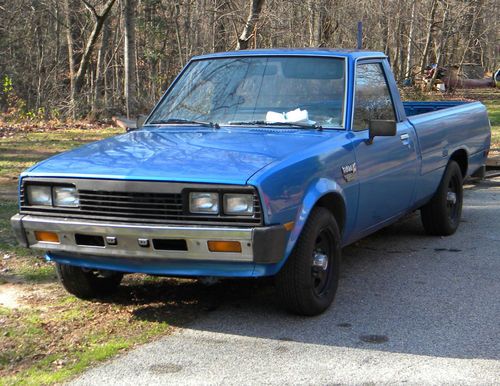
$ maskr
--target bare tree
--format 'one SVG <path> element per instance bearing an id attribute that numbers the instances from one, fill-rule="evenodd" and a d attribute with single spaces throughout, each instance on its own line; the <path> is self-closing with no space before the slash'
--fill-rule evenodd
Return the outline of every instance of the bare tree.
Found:
<path id="1" fill-rule="evenodd" d="M 81 90 L 84 82 L 84 78 L 90 62 L 94 47 L 98 39 L 105 21 L 111 9 L 115 2 L 115 0 L 107 0 L 100 15 L 94 7 L 87 0 L 82 0 L 88 10 L 92 14 L 94 21 L 94 25 L 85 45 L 85 49 L 79 65 L 78 70 L 75 75 L 74 88 L 75 93 L 79 93 Z"/>
<path id="2" fill-rule="evenodd" d="M 430 14 L 428 22 L 427 32 L 422 56 L 420 64 L 421 71 L 423 71 L 427 63 L 428 59 L 429 52 L 431 48 L 432 38 L 432 34 L 434 30 L 435 26 L 435 16 L 437 11 L 438 5 L 438 0 L 432 0 L 430 8 Z"/>
<path id="3" fill-rule="evenodd" d="M 136 42 L 135 35 L 135 19 L 136 5 L 135 0 L 123 0 L 124 28 L 124 92 L 126 104 L 126 110 L 127 118 L 130 118 L 131 112 L 136 113 L 136 99 L 137 95 L 136 90 L 137 85 L 136 82 L 136 51 L 135 46 Z"/>
<path id="4" fill-rule="evenodd" d="M 443 1 L 445 9 L 444 10 L 442 23 L 441 28 L 441 36 L 437 45 L 436 50 L 436 69 L 433 73 L 432 77 L 430 81 L 427 85 L 427 89 L 428 91 L 432 90 L 437 76 L 439 71 L 438 70 L 441 65 L 442 65 L 443 53 L 446 46 L 449 34 L 447 27 L 450 6 L 447 0 Z"/>
<path id="5" fill-rule="evenodd" d="M 257 24 L 265 2 L 265 0 L 250 0 L 250 11 L 246 23 L 242 32 L 238 39 L 236 50 L 248 49 L 249 41 L 256 33 Z"/>
<path id="6" fill-rule="evenodd" d="M 495 70 L 499 62 L 500 7 L 497 0 L 363 0 L 355 2 L 344 0 L 118 0 L 9 0 L 0 9 L 0 78 L 12 81 L 14 98 L 0 94 L 0 110 L 9 112 L 8 104 L 16 99 L 16 108 L 25 111 L 41 111 L 60 116 L 67 114 L 132 114 L 150 108 L 191 56 L 209 52 L 258 47 L 325 47 L 352 48 L 356 46 L 356 23 L 363 21 L 363 48 L 384 51 L 389 58 L 398 82 L 409 77 L 414 68 L 422 68 L 437 61 L 444 66 L 467 64 L 471 67 L 479 67 L 476 73 Z M 443 17 L 447 8 L 447 21 L 443 25 Z"/>
<path id="7" fill-rule="evenodd" d="M 417 0 L 412 0 L 411 13 L 409 30 L 407 46 L 406 67 L 405 73 L 404 75 L 405 79 L 411 78 L 412 65 L 413 55 L 414 40 L 415 30 L 415 16 L 416 6 Z"/>
<path id="8" fill-rule="evenodd" d="M 76 111 L 75 109 L 77 96 L 81 91 L 85 81 L 85 77 L 89 66 L 95 45 L 98 39 L 105 21 L 110 12 L 115 0 L 107 0 L 104 6 L 101 14 L 99 14 L 94 6 L 86 0 L 81 0 L 93 18 L 93 27 L 85 44 L 77 70 L 76 69 L 74 50 L 74 26 L 75 20 L 72 16 L 72 0 L 66 0 L 66 12 L 67 36 L 69 63 L 71 83 L 70 98 L 70 104 L 73 117 L 75 117 Z"/>

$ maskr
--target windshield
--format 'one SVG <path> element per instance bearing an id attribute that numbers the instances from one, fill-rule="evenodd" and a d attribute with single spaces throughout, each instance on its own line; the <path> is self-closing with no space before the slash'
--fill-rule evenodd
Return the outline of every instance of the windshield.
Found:
<path id="1" fill-rule="evenodd" d="M 147 124 L 174 123 L 202 123 L 216 125 L 275 123 L 305 125 L 310 124 L 324 127 L 343 128 L 345 78 L 344 59 L 316 57 L 271 57 L 241 57 L 197 60 L 192 62 L 158 106 L 148 121 Z"/>

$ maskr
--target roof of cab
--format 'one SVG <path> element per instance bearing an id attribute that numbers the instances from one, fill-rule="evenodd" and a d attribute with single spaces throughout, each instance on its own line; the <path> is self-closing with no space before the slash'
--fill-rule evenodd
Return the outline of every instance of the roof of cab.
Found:
<path id="1" fill-rule="evenodd" d="M 246 50 L 222 52 L 206 54 L 193 57 L 192 60 L 195 60 L 213 58 L 234 57 L 241 56 L 284 56 L 321 56 L 344 57 L 349 57 L 353 59 L 362 58 L 375 58 L 386 57 L 385 53 L 374 51 L 351 49 L 312 48 L 277 48 L 275 49 L 260 49 Z"/>

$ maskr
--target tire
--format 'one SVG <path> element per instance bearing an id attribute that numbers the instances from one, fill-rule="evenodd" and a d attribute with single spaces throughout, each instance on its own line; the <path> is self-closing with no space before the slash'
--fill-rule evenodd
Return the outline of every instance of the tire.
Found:
<path id="1" fill-rule="evenodd" d="M 118 287 L 124 275 L 119 272 L 99 270 L 92 270 L 64 264 L 56 263 L 56 270 L 59 281 L 68 292 L 81 299 L 89 299 L 105 297 L 113 293 Z"/>
<path id="2" fill-rule="evenodd" d="M 461 169 L 455 161 L 450 161 L 447 166 L 437 191 L 430 201 L 426 205 L 421 208 L 421 217 L 422 223 L 426 232 L 431 235 L 446 236 L 454 234 L 459 225 L 461 216 L 463 199 L 463 185 Z"/>
<path id="3" fill-rule="evenodd" d="M 290 311 L 296 314 L 310 316 L 321 314 L 330 306 L 334 299 L 338 285 L 341 256 L 340 241 L 340 232 L 334 216 L 325 208 L 318 207 L 313 209 L 290 256 L 276 278 L 277 291 L 285 307 Z M 327 260 L 326 267 L 318 264 Z"/>

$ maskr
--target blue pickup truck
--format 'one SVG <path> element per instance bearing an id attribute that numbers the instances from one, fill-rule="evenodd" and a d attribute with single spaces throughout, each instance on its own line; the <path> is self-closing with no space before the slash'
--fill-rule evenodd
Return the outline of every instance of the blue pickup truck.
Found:
<path id="1" fill-rule="evenodd" d="M 327 309 L 334 299 L 338 283 L 342 248 L 419 209 L 424 229 L 430 234 L 446 236 L 455 233 L 461 218 L 463 179 L 483 173 L 491 138 L 487 111 L 480 102 L 402 102 L 388 62 L 383 53 L 353 50 L 307 49 L 284 49 L 229 52 L 194 57 L 178 76 L 139 129 L 59 154 L 30 168 L 21 175 L 19 185 L 19 213 L 12 218 L 13 229 L 22 246 L 45 250 L 47 259 L 55 263 L 59 279 L 68 292 L 82 298 L 94 298 L 112 293 L 126 273 L 190 277 L 251 277 L 274 276 L 278 294 L 289 311 L 304 315 L 316 315 Z"/>

